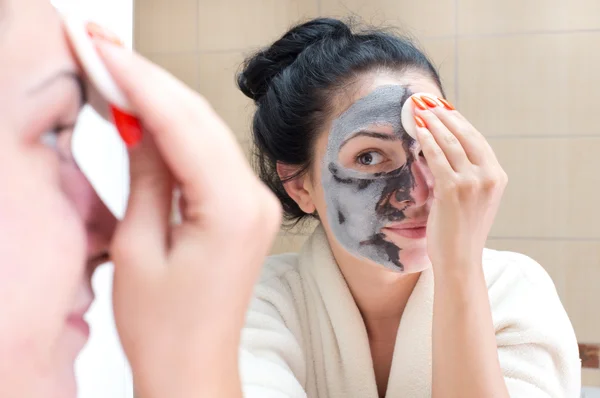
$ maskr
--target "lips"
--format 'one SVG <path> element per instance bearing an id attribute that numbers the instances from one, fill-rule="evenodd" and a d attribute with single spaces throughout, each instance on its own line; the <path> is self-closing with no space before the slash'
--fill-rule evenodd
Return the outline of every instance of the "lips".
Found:
<path id="1" fill-rule="evenodd" d="M 90 326 L 84 318 L 85 311 L 82 313 L 73 313 L 68 316 L 66 321 L 68 326 L 74 329 L 83 334 L 86 339 L 90 336 Z"/>
<path id="2" fill-rule="evenodd" d="M 85 319 L 85 315 L 92 305 L 95 297 L 91 284 L 91 275 L 96 267 L 100 259 L 100 256 L 95 256 L 88 259 L 87 265 L 88 275 L 81 285 L 78 291 L 74 308 L 67 316 L 65 320 L 66 325 L 71 329 L 76 331 L 82 334 L 85 340 L 89 339 L 90 331 L 90 327 Z"/>
<path id="3" fill-rule="evenodd" d="M 426 237 L 426 232 L 427 220 L 420 220 L 418 221 L 414 220 L 400 223 L 392 224 L 382 229 L 392 234 L 411 239 L 421 239 Z"/>
<path id="4" fill-rule="evenodd" d="M 86 294 L 87 298 L 84 304 L 80 306 L 69 314 L 66 319 L 66 324 L 71 328 L 79 332 L 83 335 L 86 340 L 89 338 L 90 332 L 90 327 L 88 323 L 85 319 L 85 315 L 88 311 L 93 303 L 94 297 L 93 293 L 90 285 L 90 291 Z"/>

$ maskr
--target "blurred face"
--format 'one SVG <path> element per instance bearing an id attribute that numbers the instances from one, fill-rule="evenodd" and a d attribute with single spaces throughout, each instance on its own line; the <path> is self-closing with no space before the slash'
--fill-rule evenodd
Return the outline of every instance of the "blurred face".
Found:
<path id="1" fill-rule="evenodd" d="M 0 318 L 0 396 L 55 397 L 75 396 L 73 362 L 86 341 L 89 333 L 82 317 L 93 300 L 89 277 L 95 266 L 107 259 L 107 247 L 115 222 L 73 162 L 70 151 L 70 136 L 84 98 L 79 70 L 66 42 L 57 16 L 47 0 L 0 0 L 0 54 L 0 149 L 2 161 L 0 175 Z"/>
<path id="2" fill-rule="evenodd" d="M 418 73 L 408 73 L 400 76 L 378 73 L 361 78 L 352 88 L 346 89 L 337 98 L 336 109 L 317 143 L 317 159 L 311 180 L 321 184 L 312 183 L 308 190 L 335 250 L 344 250 L 356 258 L 381 265 L 393 271 L 410 273 L 422 271 L 430 265 L 426 249 L 426 225 L 432 200 L 432 183 L 430 173 L 415 141 L 405 132 L 401 122 L 401 107 L 411 94 L 417 92 L 427 92 L 441 96 L 440 90 L 432 80 Z"/>

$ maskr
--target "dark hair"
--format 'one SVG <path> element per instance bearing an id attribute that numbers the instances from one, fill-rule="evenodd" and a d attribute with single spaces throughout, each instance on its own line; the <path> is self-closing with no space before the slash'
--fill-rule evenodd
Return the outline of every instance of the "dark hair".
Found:
<path id="1" fill-rule="evenodd" d="M 442 90 L 442 86 L 438 73 L 426 56 L 408 39 L 380 29 L 365 30 L 355 33 L 349 25 L 337 19 L 318 18 L 294 27 L 270 46 L 260 51 L 245 61 L 242 72 L 237 77 L 238 86 L 245 95 L 254 100 L 257 107 L 253 120 L 253 136 L 256 152 L 255 162 L 259 177 L 280 199 L 287 221 L 300 221 L 307 215 L 285 191 L 283 183 L 304 173 L 311 166 L 313 144 L 331 106 L 330 101 L 336 90 L 360 74 L 379 69 L 394 71 L 416 70 L 429 75 Z M 299 166 L 298 172 L 282 182 L 277 173 L 276 166 L 278 162 L 289 165 Z"/>

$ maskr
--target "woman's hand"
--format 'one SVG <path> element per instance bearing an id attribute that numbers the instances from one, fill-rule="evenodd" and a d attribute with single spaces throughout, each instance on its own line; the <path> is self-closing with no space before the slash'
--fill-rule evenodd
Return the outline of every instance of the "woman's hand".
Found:
<path id="1" fill-rule="evenodd" d="M 256 277 L 280 225 L 280 207 L 275 198 L 254 175 L 232 133 L 205 100 L 161 69 L 131 52 L 105 42 L 96 43 L 109 70 L 133 106 L 143 126 L 144 138 L 138 146 L 130 150 L 131 176 L 131 192 L 126 215 L 117 230 L 111 252 L 115 264 L 114 309 L 119 336 L 132 366 L 136 390 L 140 397 L 162 397 L 241 396 L 237 362 L 240 333 Z M 178 187 L 182 193 L 182 224 L 175 226 L 170 224 L 173 187 Z"/>
<path id="2" fill-rule="evenodd" d="M 435 277 L 434 292 L 432 343 L 433 380 L 432 397 L 450 398 L 509 397 L 498 357 L 495 333 L 490 307 L 487 286 L 482 267 L 482 252 L 499 205 L 502 194 L 507 182 L 507 177 L 486 140 L 469 122 L 446 102 L 432 98 L 424 98 L 425 109 L 416 109 L 417 137 L 434 179 L 434 198 L 427 225 L 428 253 L 432 263 Z"/>
<path id="3" fill-rule="evenodd" d="M 427 104 L 427 109 L 415 108 L 416 116 L 420 118 L 417 129 L 417 137 L 434 179 L 434 198 L 427 225 L 428 254 L 436 270 L 446 264 L 472 264 L 481 265 L 482 252 L 497 211 L 508 178 L 500 165 L 491 147 L 483 136 L 456 110 L 433 97 L 426 97 L 423 103 Z"/>

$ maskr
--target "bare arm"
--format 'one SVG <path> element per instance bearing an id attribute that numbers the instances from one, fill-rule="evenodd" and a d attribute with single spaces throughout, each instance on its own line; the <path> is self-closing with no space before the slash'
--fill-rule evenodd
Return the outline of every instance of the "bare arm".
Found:
<path id="1" fill-rule="evenodd" d="M 459 267 L 453 264 L 446 264 L 441 267 L 449 272 L 437 272 L 434 299 L 433 332 L 433 397 L 458 398 L 480 397 L 501 398 L 509 397 L 499 362 L 495 335 L 488 296 L 488 292 L 481 265 L 476 263 L 469 266 L 472 270 L 468 275 L 451 272 Z"/>
<path id="2" fill-rule="evenodd" d="M 507 177 L 486 140 L 465 118 L 446 102 L 426 96 L 416 101 L 417 137 L 433 178 L 433 192 L 434 198 L 427 225 L 428 253 L 433 265 L 435 284 L 432 340 L 433 350 L 433 398 L 468 398 L 493 397 L 504 398 L 509 396 L 499 362 L 486 282 L 483 274 L 482 263 L 482 252 L 498 208 L 507 181 Z"/>

